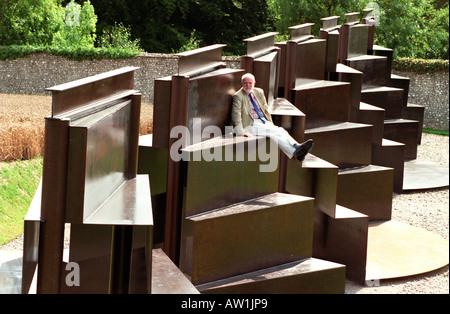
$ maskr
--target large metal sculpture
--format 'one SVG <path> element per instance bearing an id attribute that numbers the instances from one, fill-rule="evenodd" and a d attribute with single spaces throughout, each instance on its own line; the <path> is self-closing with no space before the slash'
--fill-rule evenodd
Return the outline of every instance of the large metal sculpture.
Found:
<path id="1" fill-rule="evenodd" d="M 155 80 L 155 117 L 166 117 L 165 122 L 159 121 L 161 129 L 153 134 L 153 144 L 174 152 L 175 144 L 184 158 L 178 161 L 173 160 L 173 156 L 168 156 L 167 188 L 164 249 L 201 293 L 251 292 L 256 293 L 343 292 L 345 269 L 343 265 L 312 259 L 313 200 L 308 197 L 278 193 L 280 177 L 278 163 L 273 171 L 263 172 L 259 168 L 265 164 L 259 153 L 266 152 L 268 140 L 261 138 L 248 139 L 231 135 L 225 132 L 214 137 L 190 137 L 189 143 L 178 134 L 167 138 L 174 128 L 182 126 L 191 134 L 196 131 L 201 133 L 211 125 L 225 131 L 231 125 L 230 118 L 231 95 L 240 88 L 240 77 L 246 72 L 242 69 L 228 69 L 221 61 L 222 45 L 214 45 L 178 55 L 181 67 L 177 76 Z M 256 39 L 248 39 L 249 43 L 262 45 L 261 50 L 250 49 L 260 60 L 247 56 L 247 65 L 260 63 L 261 83 L 266 83 L 270 101 L 279 104 L 271 106 L 274 111 L 303 116 L 296 108 L 286 102 L 274 100 L 278 64 L 277 49 L 273 46 L 274 34 Z M 326 285 L 305 282 L 326 272 L 329 276 Z M 220 152 L 213 161 L 207 157 L 216 150 Z M 279 153 L 277 148 L 272 156 L 278 161 Z M 273 284 L 284 280 L 284 284 Z M 260 53 L 265 47 L 270 49 Z M 312 271 L 316 266 L 320 271 Z M 293 287 L 292 282 L 299 283 Z"/>
<path id="2" fill-rule="evenodd" d="M 368 9 L 360 22 L 357 13 L 348 13 L 346 24 L 338 25 L 338 16 L 324 18 L 318 39 L 311 35 L 311 23 L 291 27 L 291 40 L 275 44 L 275 32 L 246 39 L 247 54 L 241 57 L 241 69 L 230 69 L 222 60 L 222 45 L 214 45 L 175 55 L 179 63 L 178 71 L 173 76 L 155 79 L 154 134 L 138 137 L 140 96 L 133 88 L 133 68 L 126 68 L 48 89 L 53 93 L 53 113 L 46 121 L 46 144 L 43 180 L 25 220 L 23 292 L 27 293 L 34 278 L 38 293 L 91 293 L 344 293 L 345 277 L 363 284 L 369 280 L 406 276 L 436 269 L 448 264 L 448 242 L 423 230 L 391 221 L 392 193 L 404 190 L 404 160 L 414 159 L 420 138 L 423 107 L 407 105 L 408 79 L 391 75 L 392 51 L 373 44 L 374 25 Z M 247 72 L 254 73 L 258 87 L 264 88 L 274 122 L 288 130 L 298 142 L 312 137 L 317 145 L 302 163 L 288 159 L 264 137 L 247 138 L 234 136 L 230 118 L 232 96 L 240 87 L 240 77 Z M 81 268 L 81 286 L 69 287 L 64 283 L 64 266 L 76 262 Z M 63 233 L 66 222 L 71 226 L 69 257 L 63 258 Z M 427 255 L 427 261 L 409 267 L 408 259 L 418 260 L 420 255 Z M 401 271 L 391 262 L 397 258 L 403 263 Z"/>
<path id="3" fill-rule="evenodd" d="M 133 89 L 134 72 L 137 68 L 123 68 L 50 88 L 52 95 L 52 115 L 46 118 L 46 128 L 43 179 L 25 221 L 22 292 L 27 293 L 34 287 L 37 293 L 151 293 L 153 282 L 167 281 L 167 277 L 154 264 L 174 268 L 161 251 L 153 251 L 153 218 L 148 175 L 137 175 L 137 170 L 140 106 L 140 94 Z M 68 256 L 63 256 L 64 231 L 66 227 L 70 228 L 70 237 L 67 250 Z M 173 271 L 172 280 L 178 272 Z M 162 290 L 157 285 L 156 292 Z M 73 281 L 67 280 L 69 275 Z"/>
<path id="4" fill-rule="evenodd" d="M 139 116 L 140 112 L 140 95 L 133 88 L 133 73 L 136 68 L 124 68 L 97 76 L 49 88 L 53 95 L 52 115 L 46 119 L 46 124 L 43 178 L 31 210 L 39 220 L 26 217 L 25 226 L 23 293 L 28 290 L 37 265 L 37 293 L 106 292 L 116 293 L 129 291 L 133 279 L 131 262 L 132 248 L 137 246 L 144 248 L 144 263 L 147 274 L 143 290 L 151 290 L 151 249 L 147 243 L 151 241 L 153 221 L 147 176 L 136 175 Z M 79 274 L 80 285 L 69 286 L 65 283 L 64 266 L 73 261 L 82 269 Z M 71 226 L 69 261 L 63 259 L 64 228 L 68 222 Z M 141 240 L 133 243 L 133 234 L 141 227 Z M 99 245 L 98 238 L 103 238 L 110 245 Z"/>
<path id="5" fill-rule="evenodd" d="M 403 233 L 401 241 L 395 229 L 400 225 L 391 221 L 392 191 L 403 192 L 403 170 L 405 160 L 415 158 L 423 113 L 419 106 L 406 106 L 407 79 L 391 75 L 392 50 L 373 45 L 374 26 L 369 10 L 365 12 L 361 23 L 357 18 L 360 13 L 348 13 L 345 25 L 338 25 L 336 16 L 323 19 L 323 25 L 318 40 L 309 35 L 309 24 L 292 27 L 292 41 L 277 44 L 286 51 L 286 63 L 294 61 L 293 66 L 287 67 L 285 75 L 284 95 L 292 97 L 291 101 L 306 114 L 305 134 L 317 141 L 313 154 L 337 166 L 337 174 L 333 175 L 331 166 L 326 177 L 318 173 L 319 169 L 323 172 L 325 167 L 313 164 L 308 172 L 307 161 L 300 170 L 295 164 L 288 164 L 287 191 L 315 197 L 317 207 L 314 234 L 314 256 L 346 264 L 348 278 L 363 283 L 367 280 L 393 278 L 395 272 L 386 271 L 396 258 L 402 255 L 415 260 L 415 251 L 424 246 L 431 248 L 419 253 L 431 257 L 427 262 L 420 263 L 420 267 L 410 267 L 404 262 L 403 269 L 397 276 L 419 273 L 442 267 L 448 263 L 448 252 L 442 239 L 423 243 L 413 241 L 401 249 L 397 243 L 407 243 L 417 229 L 402 226 Z M 382 239 L 375 236 L 381 225 L 386 234 Z M 312 54 L 318 58 L 316 62 L 303 62 Z M 420 239 L 429 239 L 430 235 L 422 229 Z M 378 96 L 367 97 L 375 89 Z M 339 85 L 332 84 L 344 81 L 349 86 Z M 333 92 L 337 87 L 340 91 L 338 98 Z M 328 112 L 338 111 L 328 118 Z M 405 115 L 416 120 L 404 119 Z M 405 89 L 398 88 L 402 83 Z M 387 86 L 376 87 L 383 83 Z M 382 254 L 384 259 L 377 259 Z"/>

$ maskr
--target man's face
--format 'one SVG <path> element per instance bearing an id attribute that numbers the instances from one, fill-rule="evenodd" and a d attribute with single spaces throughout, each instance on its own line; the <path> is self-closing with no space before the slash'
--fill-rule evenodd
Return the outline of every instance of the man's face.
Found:
<path id="1" fill-rule="evenodd" d="M 255 85 L 255 83 L 251 78 L 247 77 L 245 77 L 242 82 L 242 86 L 245 92 L 248 94 L 252 92 Z"/>

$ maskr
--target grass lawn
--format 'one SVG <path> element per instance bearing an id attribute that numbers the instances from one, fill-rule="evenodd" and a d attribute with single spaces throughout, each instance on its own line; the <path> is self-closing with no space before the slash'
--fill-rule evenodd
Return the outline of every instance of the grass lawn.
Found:
<path id="1" fill-rule="evenodd" d="M 39 183 L 42 173 L 43 157 L 37 157 L 30 160 L 22 161 L 4 162 L 0 163 L 0 245 L 6 244 L 13 239 L 21 235 L 23 231 L 24 220 Z"/>

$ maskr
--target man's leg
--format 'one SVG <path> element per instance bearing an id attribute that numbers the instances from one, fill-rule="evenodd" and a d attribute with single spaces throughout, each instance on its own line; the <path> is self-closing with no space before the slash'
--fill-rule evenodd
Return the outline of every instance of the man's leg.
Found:
<path id="1" fill-rule="evenodd" d="M 278 127 L 269 122 L 264 124 L 259 120 L 255 120 L 253 127 L 252 132 L 255 135 L 265 136 L 271 139 L 276 142 L 279 147 L 289 158 L 293 157 L 295 150 L 295 145 L 298 145 L 298 142 L 293 139 L 290 135 L 284 128 Z"/>
<path id="2" fill-rule="evenodd" d="M 252 130 L 253 135 L 259 135 L 268 137 L 275 141 L 278 145 L 281 150 L 290 158 L 295 156 L 301 163 L 306 156 L 311 150 L 314 144 L 312 140 L 308 140 L 301 144 L 298 143 L 284 128 L 276 126 L 272 123 L 263 123 L 259 120 L 255 120 Z"/>

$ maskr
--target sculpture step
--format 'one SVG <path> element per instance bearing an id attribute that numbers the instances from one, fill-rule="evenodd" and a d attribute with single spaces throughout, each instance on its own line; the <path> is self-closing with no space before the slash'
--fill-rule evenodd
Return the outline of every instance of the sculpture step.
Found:
<path id="1" fill-rule="evenodd" d="M 278 191 L 278 178 L 279 174 L 278 163 L 280 152 L 275 143 L 263 137 L 255 137 L 250 138 L 242 137 L 232 137 L 228 138 L 218 137 L 188 147 L 182 150 L 188 161 L 183 163 L 184 201 L 183 215 L 187 217 L 231 205 Z"/>
<path id="2" fill-rule="evenodd" d="M 341 63 L 337 63 L 335 72 L 330 73 L 330 79 L 334 81 L 348 82 L 351 83 L 350 94 L 350 102 L 351 108 L 349 109 L 356 108 L 358 110 L 361 98 L 361 93 L 363 78 L 363 73 L 355 69 Z"/>
<path id="3" fill-rule="evenodd" d="M 336 204 L 336 199 L 338 179 L 338 167 L 309 153 L 301 165 L 292 161 L 288 161 L 287 181 L 286 188 L 289 193 L 310 196 L 315 198 L 313 256 L 346 265 L 348 278 L 360 282 L 364 280 L 365 276 L 366 260 L 368 216 L 348 208 Z"/>
<path id="4" fill-rule="evenodd" d="M 363 74 L 362 84 L 367 85 L 384 86 L 387 82 L 390 74 L 388 64 L 387 58 L 383 56 L 367 55 L 355 56 L 357 57 L 348 58 L 345 63 L 348 66 L 362 72 Z"/>
<path id="5" fill-rule="evenodd" d="M 406 107 L 407 105 L 409 92 L 410 80 L 409 78 L 403 77 L 395 74 L 391 74 L 390 78 L 387 84 L 387 86 L 398 88 L 399 88 L 403 90 L 403 104 L 402 102 L 403 107 Z"/>
<path id="6" fill-rule="evenodd" d="M 419 129 L 419 122 L 414 120 L 400 119 L 392 119 L 388 120 L 385 120 L 384 131 L 384 138 L 388 139 L 405 144 L 405 160 L 416 159 L 417 155 L 417 145 Z"/>
<path id="7" fill-rule="evenodd" d="M 363 166 L 363 167 L 339 170 L 337 192 L 337 199 L 336 203 L 369 216 L 370 221 L 381 220 L 391 220 L 392 203 L 394 175 L 394 169 L 392 168 L 374 165 Z"/>
<path id="8" fill-rule="evenodd" d="M 269 104 L 269 111 L 272 116 L 273 122 L 275 125 L 280 126 L 287 130 L 293 138 L 297 139 L 297 141 L 303 141 L 304 134 L 305 120 L 305 114 L 287 100 L 284 98 L 277 98 Z"/>
<path id="9" fill-rule="evenodd" d="M 308 154 L 305 159 L 301 164 L 292 159 L 288 161 L 287 165 L 286 188 L 286 192 L 293 194 L 314 197 L 315 199 L 314 205 L 315 209 L 315 212 L 322 211 L 331 217 L 335 217 L 337 181 L 338 175 L 338 167 L 312 154 Z"/>
<path id="10" fill-rule="evenodd" d="M 345 265 L 314 258 L 309 258 L 300 260 L 245 274 L 195 286 L 203 294 L 343 294 L 345 291 Z"/>
<path id="11" fill-rule="evenodd" d="M 164 252 L 162 249 L 152 249 L 152 288 L 151 290 L 152 294 L 199 294 L 199 292 L 186 277 L 176 266 Z"/>
<path id="12" fill-rule="evenodd" d="M 387 58 L 387 66 L 386 70 L 388 75 L 392 73 L 393 53 L 394 52 L 392 49 L 384 47 L 378 45 L 374 45 L 371 47 L 373 48 L 368 50 L 368 54 L 378 56 L 383 56 Z"/>
<path id="13" fill-rule="evenodd" d="M 188 217 L 183 221 L 182 230 L 180 256 L 180 269 L 190 278 L 192 283 L 196 285 L 229 277 L 309 257 L 312 253 L 313 215 L 314 198 L 278 193 L 268 195 L 202 214 Z"/>
<path id="14" fill-rule="evenodd" d="M 309 80 L 308 84 L 297 85 L 292 91 L 294 98 L 293 104 L 306 115 L 305 129 L 317 127 L 342 122 L 348 121 L 348 116 L 350 101 L 350 92 L 351 84 L 346 82 L 342 82 L 319 80 Z"/>
<path id="15" fill-rule="evenodd" d="M 425 110 L 424 106 L 413 104 L 408 104 L 408 97 L 409 93 L 410 79 L 408 78 L 393 74 L 392 73 L 388 84 L 389 86 L 399 88 L 403 90 L 403 97 L 401 118 L 411 120 L 415 120 L 419 122 L 419 129 L 418 133 L 417 144 L 421 144 L 421 138 L 423 126 L 424 118 L 424 110 Z"/>
<path id="16" fill-rule="evenodd" d="M 394 169 L 394 192 L 399 193 L 403 193 L 403 184 L 405 152 L 405 144 L 390 140 L 386 139 L 383 139 L 381 145 L 377 143 L 373 143 L 372 156 L 372 164 L 381 166 L 390 167 Z"/>
<path id="17" fill-rule="evenodd" d="M 398 88 L 391 87 L 385 86 L 369 86 L 364 88 L 361 92 L 361 101 L 381 108 L 385 109 L 385 119 L 400 118 L 402 113 L 403 101 L 403 90 Z"/>
<path id="18" fill-rule="evenodd" d="M 357 282 L 363 282 L 366 276 L 367 247 L 369 220 L 368 216 L 348 208 L 336 204 L 335 209 L 335 217 L 331 217 L 323 212 L 317 211 L 315 213 L 314 233 L 313 256 L 319 258 L 346 265 L 346 277 Z"/>
<path id="19" fill-rule="evenodd" d="M 350 112 L 350 116 L 349 121 L 358 123 L 369 124 L 373 126 L 372 141 L 374 143 L 381 144 L 383 138 L 385 110 L 381 108 L 362 102 L 359 103 L 359 108 L 356 110 L 352 108 Z"/>
<path id="20" fill-rule="evenodd" d="M 418 133 L 417 144 L 420 145 L 421 143 L 422 134 L 424 119 L 424 110 L 425 110 L 424 106 L 419 105 L 415 104 L 409 104 L 405 107 L 403 107 L 402 116 L 403 119 L 414 120 L 418 121 L 419 127 Z"/>
<path id="21" fill-rule="evenodd" d="M 371 160 L 373 126 L 372 125 L 349 122 L 346 122 L 305 130 L 305 138 L 310 138 L 314 140 L 315 144 L 312 153 L 317 156 L 325 160 L 342 168 L 352 167 L 370 164 Z"/>

